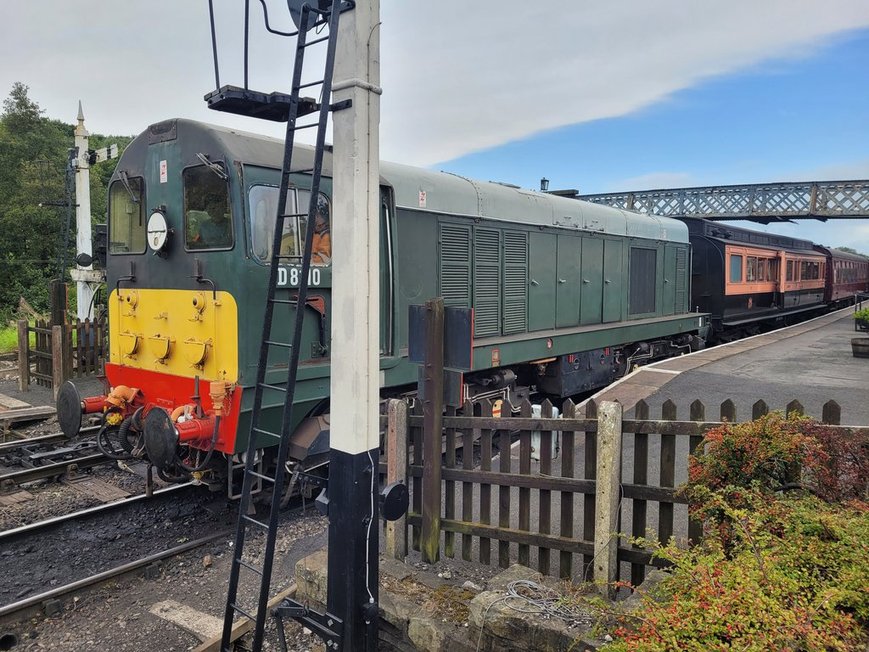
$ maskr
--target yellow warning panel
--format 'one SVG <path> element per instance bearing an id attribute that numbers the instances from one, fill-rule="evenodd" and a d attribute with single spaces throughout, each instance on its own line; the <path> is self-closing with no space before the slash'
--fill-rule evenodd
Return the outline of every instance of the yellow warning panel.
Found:
<path id="1" fill-rule="evenodd" d="M 229 293 L 205 291 L 125 288 L 112 292 L 109 300 L 110 350 L 110 363 L 180 376 L 236 382 L 238 378 L 238 314 L 236 300 Z"/>

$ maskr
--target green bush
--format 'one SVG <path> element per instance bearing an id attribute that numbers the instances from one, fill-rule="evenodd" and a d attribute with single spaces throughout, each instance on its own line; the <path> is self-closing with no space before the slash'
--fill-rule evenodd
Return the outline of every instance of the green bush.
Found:
<path id="1" fill-rule="evenodd" d="M 820 651 L 833 650 L 865 652 L 869 622 L 869 505 L 864 499 L 869 475 L 869 464 L 861 442 L 807 418 L 773 413 L 750 423 L 728 424 L 708 432 L 700 453 L 690 459 L 689 482 L 684 489 L 692 513 L 704 521 L 704 539 L 697 547 L 686 549 L 641 541 L 670 564 L 670 573 L 658 592 L 636 615 L 626 617 L 609 652 L 660 652 L 672 650 Z"/>
<path id="2" fill-rule="evenodd" d="M 723 500 L 718 503 L 736 525 L 734 539 L 725 547 L 713 531 L 700 546 L 686 550 L 671 545 L 655 553 L 673 564 L 671 573 L 663 586 L 667 596 L 648 600 L 636 618 L 630 616 L 616 632 L 617 640 L 606 648 L 609 652 L 660 652 L 674 650 L 818 651 L 823 650 L 864 651 L 869 620 L 869 566 L 869 513 L 865 504 L 831 505 L 811 496 L 774 501 L 757 491 L 742 495 L 746 508 L 736 509 Z"/>
<path id="3" fill-rule="evenodd" d="M 699 453 L 689 459 L 689 482 L 686 489 L 689 500 L 697 489 L 738 493 L 738 488 L 752 488 L 767 492 L 804 488 L 829 501 L 840 502 L 862 497 L 869 481 L 869 463 L 861 440 L 847 437 L 830 427 L 800 415 L 785 416 L 779 412 L 773 412 L 751 422 L 723 425 L 708 432 Z"/>
<path id="4" fill-rule="evenodd" d="M 869 308 L 866 308 L 855 311 L 853 314 L 853 318 L 858 321 L 869 322 Z"/>

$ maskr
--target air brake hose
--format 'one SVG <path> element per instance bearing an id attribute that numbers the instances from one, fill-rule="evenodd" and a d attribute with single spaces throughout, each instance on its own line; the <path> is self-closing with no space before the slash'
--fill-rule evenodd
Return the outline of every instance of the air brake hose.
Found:
<path id="1" fill-rule="evenodd" d="M 176 454 L 176 460 L 181 469 L 189 473 L 200 472 L 206 468 L 214 452 L 219 435 L 219 429 L 222 416 L 218 415 L 215 418 L 215 423 L 212 438 L 204 460 L 196 466 L 189 466 L 186 464 Z"/>
<path id="2" fill-rule="evenodd" d="M 108 438 L 108 433 L 110 426 L 104 419 L 103 424 L 97 435 L 96 440 L 97 446 L 101 453 L 110 459 L 119 460 L 125 460 L 132 459 L 132 454 L 125 452 L 119 454 Z M 127 417 L 122 422 L 118 428 L 118 433 L 120 437 L 125 437 L 130 426 L 132 417 Z"/>

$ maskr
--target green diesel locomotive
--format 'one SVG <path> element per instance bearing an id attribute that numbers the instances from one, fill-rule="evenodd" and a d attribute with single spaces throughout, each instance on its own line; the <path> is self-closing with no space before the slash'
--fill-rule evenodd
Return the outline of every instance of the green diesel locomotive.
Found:
<path id="1" fill-rule="evenodd" d="M 473 369 L 464 375 L 459 399 L 520 398 L 533 394 L 565 397 L 606 385 L 635 365 L 703 347 L 709 316 L 690 311 L 691 253 L 686 226 L 680 221 L 642 215 L 511 186 L 382 162 L 381 167 L 380 317 L 381 385 L 384 397 L 413 393 L 418 369 L 407 361 L 409 306 L 442 296 L 446 305 L 473 308 Z M 106 395 L 80 398 L 68 386 L 60 398 L 61 420 L 69 436 L 79 429 L 82 413 L 102 413 L 104 422 L 102 441 L 124 455 L 148 455 L 166 479 L 225 480 L 247 444 L 283 152 L 282 141 L 182 119 L 155 123 L 133 141 L 121 157 L 109 188 L 108 263 L 110 350 L 106 374 L 110 388 Z M 315 225 L 297 217 L 280 238 L 282 253 L 298 254 L 308 227 L 315 232 L 297 387 L 291 457 L 311 461 L 328 451 L 331 287 L 331 159 L 327 152 Z M 311 149 L 297 145 L 286 213 L 295 214 L 310 201 Z M 278 273 L 288 340 L 300 268 L 287 264 Z M 166 410 L 175 426 L 174 439 L 144 431 L 144 416 L 151 410 Z M 285 383 L 287 362 L 275 359 L 265 382 Z M 263 407 L 279 420 L 280 404 Z"/>

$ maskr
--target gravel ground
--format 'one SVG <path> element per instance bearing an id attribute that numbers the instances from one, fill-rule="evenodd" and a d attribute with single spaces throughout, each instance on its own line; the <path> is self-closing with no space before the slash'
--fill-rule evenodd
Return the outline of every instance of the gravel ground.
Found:
<path id="1" fill-rule="evenodd" d="M 65 652 L 78 649 L 101 651 L 192 651 L 201 638 L 150 612 L 153 606 L 170 599 L 212 618 L 222 619 L 231 563 L 232 535 L 162 563 L 158 577 L 147 580 L 143 570 L 63 598 L 61 613 L 49 617 L 41 614 L 22 620 L 9 617 L 0 623 L 0 636 L 11 632 L 20 639 L 14 650 Z M 25 541 L 0 547 L 0 562 L 4 570 L 4 582 L 0 583 L 0 603 L 5 604 L 78 578 L 112 558 L 119 564 L 160 548 L 165 549 L 227 527 L 233 530 L 236 518 L 235 506 L 201 488 L 178 504 L 118 512 L 100 522 L 78 530 L 55 533 L 43 545 Z M 104 503 L 101 499 L 84 494 L 69 483 L 40 482 L 24 487 L 31 497 L 19 503 L 0 507 L 0 531 Z M 306 514 L 285 514 L 278 535 L 271 593 L 276 593 L 292 581 L 296 561 L 326 545 L 327 520 L 309 509 Z M 32 385 L 28 392 L 18 392 L 16 358 L 0 356 L 0 393 L 36 405 L 54 405 L 50 390 Z M 109 464 L 95 468 L 84 474 L 135 495 L 144 492 L 144 478 Z M 292 622 L 285 628 L 290 651 L 298 652 L 324 649 L 317 638 Z M 14 426 L 16 431 L 32 437 L 59 432 L 56 418 Z M 264 543 L 262 535 L 247 539 L 245 559 L 260 558 Z M 100 393 L 101 383 L 93 378 L 76 381 L 83 396 Z M 278 650 L 274 626 L 269 626 L 264 650 Z"/>
<path id="2" fill-rule="evenodd" d="M 62 652 L 78 649 L 101 651 L 127 650 L 172 652 L 190 650 L 200 643 L 199 638 L 151 612 L 153 606 L 170 599 L 213 618 L 222 618 L 231 560 L 231 542 L 229 538 L 165 562 L 157 579 L 147 580 L 140 575 L 106 583 L 100 587 L 66 600 L 62 613 L 52 617 L 39 617 L 0 625 L 0 632 L 14 632 L 21 641 L 15 649 L 28 652 L 47 650 Z M 325 544 L 326 520 L 318 515 L 297 516 L 286 522 L 279 531 L 275 567 L 272 583 L 274 593 L 289 584 L 295 561 Z M 318 639 L 290 623 L 287 632 L 290 649 L 296 652 L 317 649 Z M 264 538 L 260 537 L 248 541 L 248 550 L 255 554 L 262 550 Z M 277 650 L 276 638 L 270 637 L 264 650 Z"/>

